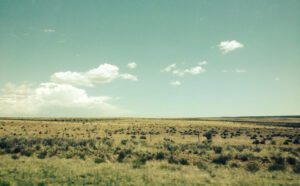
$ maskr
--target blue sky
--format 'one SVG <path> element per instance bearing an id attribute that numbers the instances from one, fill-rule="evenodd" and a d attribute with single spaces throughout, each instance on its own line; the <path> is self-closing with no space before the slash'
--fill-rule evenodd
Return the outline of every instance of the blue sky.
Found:
<path id="1" fill-rule="evenodd" d="M 295 115 L 300 113 L 300 0 L 264 0 L 243 1 L 237 0 L 221 1 L 217 0 L 161 1 L 144 1 L 54 0 L 50 1 L 36 0 L 1 0 L 0 8 L 0 116 L 64 116 L 91 117 L 114 116 L 167 117 L 230 116 L 257 115 Z"/>

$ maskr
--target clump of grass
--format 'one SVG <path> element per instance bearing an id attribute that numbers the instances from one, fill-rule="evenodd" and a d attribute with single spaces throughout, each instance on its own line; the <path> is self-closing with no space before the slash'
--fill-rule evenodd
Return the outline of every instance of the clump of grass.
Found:
<path id="1" fill-rule="evenodd" d="M 194 165 L 196 165 L 198 169 L 203 170 L 207 170 L 208 167 L 207 164 L 201 161 L 199 161 Z"/>
<path id="2" fill-rule="evenodd" d="M 285 159 L 283 157 L 279 156 L 276 156 L 271 158 L 274 159 L 274 163 L 269 166 L 268 169 L 270 171 L 282 171 L 286 169 L 285 163 Z"/>
<path id="3" fill-rule="evenodd" d="M 258 171 L 259 171 L 259 167 L 257 163 L 253 162 L 251 162 L 247 164 L 245 169 L 250 172 L 254 173 Z"/>
<path id="4" fill-rule="evenodd" d="M 47 151 L 43 151 L 39 153 L 38 153 L 37 157 L 40 159 L 45 159 L 47 155 Z"/>
<path id="5" fill-rule="evenodd" d="M 179 161 L 180 164 L 183 165 L 189 165 L 189 163 L 187 159 L 183 158 L 182 157 Z"/>
<path id="6" fill-rule="evenodd" d="M 238 168 L 239 166 L 240 165 L 235 162 L 234 162 L 230 164 L 230 167 L 233 168 Z"/>
<path id="7" fill-rule="evenodd" d="M 213 146 L 213 149 L 216 154 L 220 154 L 222 152 L 223 148 L 219 146 L 215 146 L 214 148 Z"/>
<path id="8" fill-rule="evenodd" d="M 293 165 L 295 165 L 297 162 L 296 158 L 292 157 L 288 157 L 286 160 L 288 164 Z"/>
<path id="9" fill-rule="evenodd" d="M 168 163 L 173 164 L 178 164 L 178 161 L 173 157 L 175 156 L 170 156 L 168 159 Z"/>
<path id="10" fill-rule="evenodd" d="M 20 153 L 23 157 L 24 156 L 30 157 L 33 153 L 28 149 L 22 149 Z"/>
<path id="11" fill-rule="evenodd" d="M 0 180 L 0 186 L 10 186 L 10 183 L 6 181 L 2 180 Z"/>
<path id="12" fill-rule="evenodd" d="M 12 153 L 11 158 L 15 160 L 20 158 L 19 157 L 17 154 L 13 154 Z"/>
<path id="13" fill-rule="evenodd" d="M 227 162 L 228 161 L 232 158 L 231 157 L 230 155 L 221 155 L 216 158 L 212 160 L 214 161 L 211 161 L 216 164 L 221 164 L 225 165 Z"/>
<path id="14" fill-rule="evenodd" d="M 292 168 L 295 173 L 300 173 L 300 164 L 297 164 L 292 167 Z"/>
<path id="15" fill-rule="evenodd" d="M 145 159 L 147 158 L 141 157 L 140 157 L 134 161 L 133 162 L 133 168 L 140 168 L 144 165 L 145 165 L 147 160 Z"/>
<path id="16" fill-rule="evenodd" d="M 124 158 L 126 157 L 126 153 L 124 151 L 120 151 L 118 155 L 117 160 L 119 162 L 123 162 Z"/>
<path id="17" fill-rule="evenodd" d="M 156 155 L 155 159 L 158 160 L 163 160 L 165 158 L 165 154 L 162 152 L 158 152 Z"/>
<path id="18" fill-rule="evenodd" d="M 213 136 L 212 132 L 206 132 L 206 134 L 205 132 L 203 136 L 206 137 L 207 142 L 210 143 L 212 142 L 212 138 Z"/>
<path id="19" fill-rule="evenodd" d="M 238 155 L 237 159 L 238 159 L 242 161 L 248 161 L 250 159 L 254 158 L 254 155 L 250 153 L 246 153 L 248 154 L 242 154 Z"/>
<path id="20" fill-rule="evenodd" d="M 94 160 L 94 162 L 98 164 L 103 163 L 106 161 L 105 157 L 103 156 L 99 157 L 96 157 Z"/>

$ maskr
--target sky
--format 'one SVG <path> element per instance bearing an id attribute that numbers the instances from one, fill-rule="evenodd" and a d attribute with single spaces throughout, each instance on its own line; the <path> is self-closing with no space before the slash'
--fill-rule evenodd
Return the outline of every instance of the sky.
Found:
<path id="1" fill-rule="evenodd" d="M 0 116 L 33 117 L 186 117 L 300 115 L 300 1 L 296 0 L 225 0 L 174 0 L 170 1 L 160 0 L 147 1 L 143 0 L 117 1 L 83 0 L 0 0 Z"/>

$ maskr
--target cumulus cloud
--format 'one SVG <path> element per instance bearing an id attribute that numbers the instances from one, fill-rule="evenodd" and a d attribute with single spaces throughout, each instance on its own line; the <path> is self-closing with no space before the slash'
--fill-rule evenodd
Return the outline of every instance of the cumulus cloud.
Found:
<path id="1" fill-rule="evenodd" d="M 218 46 L 220 50 L 221 50 L 223 54 L 225 54 L 229 52 L 233 51 L 239 48 L 243 48 L 244 46 L 243 44 L 238 42 L 239 41 L 233 40 L 231 41 L 224 41 L 220 42 L 220 44 Z"/>
<path id="2" fill-rule="evenodd" d="M 179 81 L 171 81 L 170 84 L 174 86 L 180 86 L 181 84 L 181 82 Z"/>
<path id="3" fill-rule="evenodd" d="M 54 73 L 51 77 L 51 81 L 58 83 L 71 84 L 77 86 L 93 86 L 94 84 L 101 83 L 109 83 L 118 78 L 124 79 L 127 80 L 137 81 L 138 80 L 137 76 L 130 74 L 124 73 L 126 74 L 120 74 L 119 71 L 119 67 L 109 64 L 105 63 L 100 65 L 96 68 L 90 70 L 86 72 L 73 72 L 69 71 L 63 72 L 58 72 Z"/>
<path id="4" fill-rule="evenodd" d="M 112 81 L 118 77 L 119 75 L 119 69 L 118 67 L 114 65 L 108 64 L 104 63 L 106 64 L 102 64 L 97 68 L 92 69 L 85 73 L 85 76 L 91 81 L 97 83 L 108 83 Z"/>
<path id="5" fill-rule="evenodd" d="M 64 83 L 76 85 L 81 85 L 92 86 L 92 84 L 89 78 L 83 74 L 82 73 L 67 71 L 65 72 L 59 72 L 55 73 L 51 76 L 51 80 L 54 82 L 59 83 Z"/>
<path id="6" fill-rule="evenodd" d="M 187 74 L 193 75 L 197 75 L 206 71 L 202 66 L 203 65 L 207 64 L 206 60 L 204 64 L 204 62 L 198 63 L 198 65 L 196 66 L 184 69 L 181 69 L 177 68 L 176 64 L 172 64 L 163 69 L 162 72 L 165 72 L 174 74 L 174 75 L 182 77 Z"/>
<path id="7" fill-rule="evenodd" d="M 0 94 L 0 115 L 7 116 L 34 116 L 46 113 L 49 115 L 49 110 L 54 109 L 54 111 L 58 109 L 68 109 L 82 111 L 94 111 L 98 115 L 104 115 L 113 111 L 118 110 L 118 108 L 108 102 L 114 98 L 107 96 L 89 96 L 84 89 L 77 88 L 71 85 L 67 84 L 59 84 L 51 82 L 42 83 L 33 89 L 32 85 L 24 84 L 20 85 L 8 84 L 2 89 L 2 94 Z"/>
<path id="8" fill-rule="evenodd" d="M 131 69 L 135 69 L 137 66 L 138 65 L 134 62 L 130 62 L 132 63 L 128 63 L 127 66 Z"/>

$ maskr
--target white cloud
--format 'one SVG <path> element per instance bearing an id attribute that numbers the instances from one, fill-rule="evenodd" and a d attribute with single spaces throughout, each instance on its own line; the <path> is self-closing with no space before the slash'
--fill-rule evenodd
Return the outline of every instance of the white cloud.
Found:
<path id="1" fill-rule="evenodd" d="M 172 64 L 163 69 L 162 72 L 165 72 L 174 74 L 174 75 L 182 77 L 187 74 L 193 75 L 197 75 L 206 71 L 201 65 L 204 65 L 208 63 L 205 61 L 198 63 L 198 65 L 190 68 L 182 69 L 178 69 L 176 66 L 176 64 Z"/>
<path id="2" fill-rule="evenodd" d="M 97 83 L 109 83 L 118 78 L 124 79 L 127 80 L 137 81 L 138 80 L 137 76 L 135 76 L 131 74 L 121 74 L 119 73 L 119 69 L 117 66 L 105 63 L 100 65 L 96 68 L 90 70 L 86 72 L 73 72 L 69 71 L 63 72 L 58 72 L 54 73 L 51 77 L 51 81 L 57 83 L 70 84 L 78 86 L 92 86 Z"/>
<path id="3" fill-rule="evenodd" d="M 206 61 L 202 61 L 197 63 L 199 64 L 197 65 L 201 65 L 199 66 L 203 65 L 207 65 L 209 63 Z"/>
<path id="4" fill-rule="evenodd" d="M 131 69 L 135 69 L 137 66 L 138 65 L 134 62 L 130 62 L 132 63 L 128 63 L 127 66 Z"/>
<path id="5" fill-rule="evenodd" d="M 231 41 L 222 41 L 218 46 L 220 50 L 221 50 L 223 54 L 225 54 L 229 52 L 233 51 L 239 48 L 243 48 L 244 46 L 243 44 L 238 42 L 239 41 L 233 40 Z"/>
<path id="6" fill-rule="evenodd" d="M 189 69 L 187 69 L 183 72 L 188 73 L 194 75 L 201 74 L 199 73 L 205 72 L 205 69 L 203 67 L 199 66 L 196 66 Z"/>
<path id="7" fill-rule="evenodd" d="M 87 72 L 86 75 L 92 82 L 99 83 L 108 83 L 112 81 L 118 77 L 119 75 L 119 69 L 118 67 L 114 65 L 108 64 L 104 63 L 106 64 L 102 64 L 97 68 L 92 69 Z"/>
<path id="8" fill-rule="evenodd" d="M 108 103 L 108 101 L 112 100 L 113 98 L 106 96 L 89 96 L 84 89 L 77 88 L 73 86 L 68 84 L 63 84 L 51 83 L 42 83 L 35 88 L 30 85 L 24 84 L 19 86 L 11 84 L 7 84 L 2 90 L 2 94 L 0 94 L 0 115 L 5 116 L 36 116 L 45 114 L 49 115 L 50 114 L 57 115 L 60 109 L 73 110 L 77 110 L 79 114 L 86 111 L 87 114 L 93 112 L 97 115 L 103 115 L 108 114 L 114 111 L 118 110 L 118 108 Z M 50 109 L 54 113 L 48 113 Z"/>
<path id="9" fill-rule="evenodd" d="M 54 29 L 47 28 L 47 29 L 42 30 L 46 33 L 52 33 L 57 31 Z"/>
<path id="10" fill-rule="evenodd" d="M 137 76 L 135 76 L 131 74 L 120 74 L 120 77 L 123 79 L 127 80 L 138 81 L 138 80 Z"/>
<path id="11" fill-rule="evenodd" d="M 176 64 L 172 64 L 166 67 L 166 68 L 161 71 L 165 72 L 169 72 L 176 68 Z"/>
<path id="12" fill-rule="evenodd" d="M 82 73 L 67 71 L 65 72 L 59 72 L 55 73 L 51 76 L 51 80 L 54 82 L 58 83 L 69 84 L 80 86 L 80 85 L 91 86 L 92 86 L 92 84 L 89 78 L 83 74 Z"/>
<path id="13" fill-rule="evenodd" d="M 245 73 L 247 71 L 243 69 L 236 69 L 236 72 L 239 73 Z"/>
<path id="14" fill-rule="evenodd" d="M 176 86 L 180 86 L 181 84 L 181 82 L 179 81 L 174 81 L 170 82 L 171 85 Z"/>

